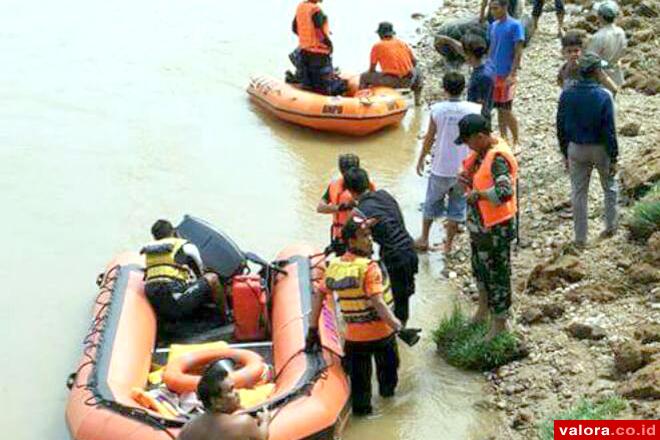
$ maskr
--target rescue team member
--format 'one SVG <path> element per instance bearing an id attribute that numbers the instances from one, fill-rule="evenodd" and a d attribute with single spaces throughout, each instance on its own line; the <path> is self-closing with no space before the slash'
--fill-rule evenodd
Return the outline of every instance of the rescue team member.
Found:
<path id="1" fill-rule="evenodd" d="M 266 411 L 258 413 L 256 418 L 246 414 L 235 414 L 241 408 L 238 395 L 234 389 L 234 384 L 227 371 L 221 363 L 217 362 L 207 367 L 199 383 L 197 390 L 198 397 L 203 404 L 206 412 L 187 423 L 182 430 L 177 438 L 181 440 L 264 440 L 268 439 L 268 432 L 270 421 L 270 414 Z"/>
<path id="2" fill-rule="evenodd" d="M 404 219 L 398 204 L 394 198 L 387 192 L 383 190 L 372 191 L 369 187 L 369 178 L 367 172 L 361 168 L 352 168 L 345 175 L 345 186 L 357 202 L 357 209 L 364 217 L 378 219 L 372 229 L 374 241 L 379 245 L 380 258 L 384 263 L 390 278 L 394 300 L 394 314 L 405 326 L 409 317 L 409 299 L 415 292 L 415 275 L 418 270 L 418 258 L 414 248 L 414 241 L 406 229 Z"/>
<path id="3" fill-rule="evenodd" d="M 332 214 L 333 218 L 333 222 L 331 228 L 331 246 L 338 257 L 345 252 L 346 246 L 341 237 L 341 231 L 348 218 L 350 211 L 354 208 L 356 204 L 349 191 L 344 188 L 344 174 L 351 168 L 360 166 L 359 156 L 348 153 L 339 156 L 338 161 L 338 166 L 341 176 L 331 181 L 326 191 L 319 202 L 317 208 L 317 212 L 323 214 Z M 374 185 L 370 183 L 371 190 L 375 189 Z"/>
<path id="4" fill-rule="evenodd" d="M 353 413 L 357 415 L 366 415 L 372 413 L 371 395 L 372 357 L 375 359 L 380 396 L 387 398 L 394 395 L 398 380 L 399 357 L 395 334 L 401 331 L 402 339 L 412 345 L 418 342 L 420 329 L 403 329 L 401 322 L 392 314 L 389 305 L 393 302 L 386 271 L 381 270 L 378 262 L 370 259 L 373 251 L 369 227 L 373 220 L 360 217 L 354 217 L 348 220 L 342 231 L 343 238 L 348 244 L 348 251 L 343 255 L 332 260 L 325 272 L 324 286 L 320 293 L 336 292 L 342 314 L 346 323 L 344 366 L 351 379 L 351 396 Z M 306 351 L 312 352 L 320 348 L 318 329 L 318 323 L 325 295 L 318 294 L 314 296 L 306 347 Z"/>
<path id="5" fill-rule="evenodd" d="M 205 304 L 215 301 L 218 305 L 221 316 L 225 317 L 226 307 L 218 276 L 213 273 L 204 273 L 204 267 L 197 246 L 179 237 L 171 223 L 166 220 L 157 220 L 151 228 L 151 233 L 156 241 L 143 247 L 140 253 L 145 255 L 146 259 L 145 278 L 146 284 L 145 288 L 146 294 L 157 315 L 160 320 L 171 321 L 192 317 L 199 308 Z"/>
<path id="6" fill-rule="evenodd" d="M 395 32 L 391 23 L 381 21 L 376 32 L 381 40 L 372 47 L 370 58 L 370 66 L 368 72 L 362 74 L 360 78 L 360 88 L 380 85 L 395 88 L 409 88 L 414 91 L 415 105 L 419 106 L 421 102 L 421 93 L 423 85 L 423 79 L 420 70 L 416 68 L 417 61 L 409 45 L 394 36 Z M 376 71 L 377 64 L 381 66 L 381 71 Z"/>
<path id="7" fill-rule="evenodd" d="M 330 55 L 334 49 L 329 36 L 330 34 L 328 20 L 318 4 L 323 0 L 305 0 L 298 5 L 292 25 L 292 31 L 299 37 L 299 48 L 301 52 L 302 76 L 302 84 L 304 88 L 320 93 L 330 95 L 330 87 L 329 78 L 333 71 L 332 63 Z"/>
<path id="8" fill-rule="evenodd" d="M 517 207 L 515 192 L 518 168 L 517 162 L 509 146 L 501 139 L 492 136 L 490 125 L 482 115 L 469 114 L 463 117 L 459 123 L 459 136 L 455 141 L 456 145 L 467 144 L 472 151 L 463 164 L 463 170 L 459 175 L 459 179 L 467 188 L 468 209 L 467 214 L 467 227 L 470 233 L 472 269 L 479 289 L 479 305 L 474 320 L 480 322 L 487 320 L 489 311 L 491 315 L 491 327 L 486 339 L 490 340 L 506 328 L 506 323 L 511 302 L 511 274 L 510 245 L 515 235 L 515 218 Z"/>

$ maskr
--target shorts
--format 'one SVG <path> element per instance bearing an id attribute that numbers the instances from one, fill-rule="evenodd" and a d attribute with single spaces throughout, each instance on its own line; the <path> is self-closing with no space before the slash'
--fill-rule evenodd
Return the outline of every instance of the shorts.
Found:
<path id="1" fill-rule="evenodd" d="M 197 310 L 202 306 L 213 301 L 211 287 L 206 278 L 202 277 L 187 284 L 181 281 L 170 281 L 160 282 L 156 281 L 149 283 L 145 286 L 146 295 L 159 318 L 169 320 L 177 320 L 187 318 L 193 316 Z"/>
<path id="2" fill-rule="evenodd" d="M 532 16 L 537 18 L 541 16 L 543 11 L 543 7 L 546 0 L 533 0 L 533 7 Z M 565 10 L 563 0 L 554 0 L 555 7 L 555 11 L 558 15 L 563 14 Z"/>
<path id="3" fill-rule="evenodd" d="M 438 176 L 431 174 L 429 178 L 423 212 L 424 219 L 432 219 L 444 217 L 455 222 L 461 223 L 465 221 L 467 205 L 464 190 L 455 177 L 448 177 Z"/>
<path id="4" fill-rule="evenodd" d="M 513 100 L 515 95 L 515 84 L 507 84 L 506 77 L 502 76 L 496 76 L 495 79 L 493 91 L 493 99 L 495 108 L 504 109 L 511 109 Z"/>

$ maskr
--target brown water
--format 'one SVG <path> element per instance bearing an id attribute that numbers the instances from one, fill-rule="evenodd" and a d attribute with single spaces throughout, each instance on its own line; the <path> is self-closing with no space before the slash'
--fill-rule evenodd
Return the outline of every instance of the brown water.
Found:
<path id="1" fill-rule="evenodd" d="M 296 43 L 289 30 L 296 1 L 244 2 L 196 0 L 90 2 L 81 0 L 65 0 L 48 4 L 20 0 L 4 0 L 0 20 L 0 167 L 1 227 L 5 234 L 0 270 L 4 290 L 0 306 L 0 389 L 2 438 L 16 440 L 67 439 L 63 415 L 66 395 L 65 380 L 78 361 L 81 339 L 89 322 L 95 275 L 116 252 L 137 248 L 149 238 L 148 229 L 156 217 L 180 218 L 184 213 L 193 213 L 221 227 L 244 248 L 271 257 L 292 240 L 325 244 L 330 218 L 314 213 L 315 205 L 334 172 L 337 153 L 352 151 L 358 153 L 378 185 L 397 195 L 413 233 L 419 232 L 420 215 L 417 210 L 426 183 L 414 174 L 420 127 L 427 117 L 419 111 L 411 111 L 401 126 L 361 140 L 320 134 L 280 123 L 256 109 L 243 93 L 250 74 L 277 74 L 290 67 L 286 56 Z M 377 415 L 350 424 L 347 439 L 445 439 L 482 438 L 492 420 L 472 408 L 481 397 L 479 376 L 458 372 L 437 358 L 428 339 L 414 349 L 402 348 L 401 386 L 395 400 L 377 403 Z M 399 0 L 332 0 L 323 5 L 331 20 L 336 48 L 335 64 L 354 71 L 365 69 L 378 20 L 393 20 L 402 37 L 413 39 L 415 24 L 409 14 L 438 7 L 437 2 L 422 0 L 413 7 Z M 413 299 L 411 324 L 431 329 L 451 306 L 451 294 L 440 279 L 441 258 L 422 257 L 417 296 Z"/>

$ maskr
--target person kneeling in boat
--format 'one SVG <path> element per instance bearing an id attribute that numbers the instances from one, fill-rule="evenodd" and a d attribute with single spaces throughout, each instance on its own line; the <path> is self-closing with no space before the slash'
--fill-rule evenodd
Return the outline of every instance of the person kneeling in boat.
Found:
<path id="1" fill-rule="evenodd" d="M 351 194 L 344 186 L 344 176 L 347 171 L 352 168 L 358 168 L 360 165 L 360 160 L 358 156 L 354 154 L 348 153 L 339 156 L 338 161 L 338 166 L 341 176 L 331 181 L 326 191 L 323 195 L 317 207 L 317 212 L 323 214 L 332 214 L 333 218 L 333 222 L 331 228 L 331 242 L 330 249 L 338 256 L 344 255 L 346 249 L 346 245 L 341 236 L 342 229 L 350 215 L 350 211 L 357 205 Z M 375 186 L 370 181 L 370 190 L 375 191 Z"/>
<path id="2" fill-rule="evenodd" d="M 392 297 L 386 270 L 382 269 L 378 262 L 371 259 L 372 249 L 370 226 L 373 221 L 356 215 L 348 220 L 342 231 L 343 238 L 348 244 L 348 249 L 345 254 L 332 260 L 325 272 L 324 287 L 320 288 L 322 293 L 336 292 L 346 325 L 344 366 L 351 379 L 351 396 L 353 413 L 357 415 L 366 415 L 372 413 L 371 395 L 372 357 L 375 359 L 380 396 L 387 398 L 393 396 L 398 382 L 399 357 L 395 334 L 400 333 L 401 339 L 410 344 L 415 344 L 419 338 L 419 329 L 404 329 L 401 323 L 391 311 Z M 314 297 L 306 345 L 306 352 L 313 352 L 320 349 L 320 340 L 318 330 L 318 323 L 325 295 L 317 293 Z"/>
<path id="3" fill-rule="evenodd" d="M 305 0 L 298 5 L 292 25 L 292 31 L 299 37 L 300 63 L 302 70 L 302 84 L 304 88 L 321 94 L 330 95 L 331 78 L 334 72 L 331 57 L 333 46 L 329 37 L 330 33 L 327 16 L 323 12 L 318 4 L 322 0 Z"/>
<path id="4" fill-rule="evenodd" d="M 140 253 L 145 255 L 146 264 L 145 271 L 145 291 L 148 299 L 154 309 L 159 320 L 175 322 L 181 319 L 193 317 L 200 308 L 207 304 L 215 302 L 218 306 L 221 318 L 226 316 L 226 305 L 221 289 L 219 278 L 215 273 L 204 273 L 204 266 L 198 248 L 192 243 L 179 237 L 175 229 L 168 220 L 157 220 L 150 230 L 155 241 L 143 247 Z"/>
<path id="5" fill-rule="evenodd" d="M 371 50 L 369 70 L 360 76 L 360 89 L 372 86 L 385 86 L 393 88 L 409 88 L 413 90 L 415 98 L 415 105 L 421 105 L 422 78 L 421 71 L 416 67 L 417 61 L 409 45 L 394 36 L 395 34 L 392 23 L 386 22 L 381 22 L 376 32 L 382 40 L 375 44 Z M 380 64 L 381 71 L 376 71 L 377 64 Z"/>
<path id="6" fill-rule="evenodd" d="M 246 414 L 236 414 L 241 408 L 238 394 L 234 388 L 234 384 L 227 371 L 219 361 L 207 367 L 199 383 L 197 390 L 198 397 L 203 404 L 206 412 L 186 424 L 178 436 L 178 440 L 267 440 L 270 421 L 270 415 L 268 411 L 259 412 L 256 417 Z"/>

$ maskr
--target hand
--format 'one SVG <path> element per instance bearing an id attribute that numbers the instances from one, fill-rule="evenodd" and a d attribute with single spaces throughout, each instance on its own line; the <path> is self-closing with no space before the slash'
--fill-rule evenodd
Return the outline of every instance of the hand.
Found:
<path id="1" fill-rule="evenodd" d="M 311 354 L 321 352 L 321 343 L 319 333 L 317 328 L 310 327 L 308 331 L 305 343 L 305 347 L 304 351 Z"/>
<path id="2" fill-rule="evenodd" d="M 355 202 L 353 201 L 349 202 L 344 202 L 339 204 L 338 207 L 338 211 L 347 211 L 352 210 L 355 206 Z"/>
<path id="3" fill-rule="evenodd" d="M 417 164 L 416 169 L 417 174 L 421 177 L 423 177 L 424 173 L 425 164 L 424 157 L 420 157 Z"/>
<path id="4" fill-rule="evenodd" d="M 506 78 L 506 84 L 510 86 L 515 84 L 517 81 L 517 75 L 515 72 L 511 72 Z"/>
<path id="5" fill-rule="evenodd" d="M 421 338 L 419 334 L 423 330 L 419 328 L 405 328 L 400 330 L 397 334 L 400 339 L 409 346 L 414 346 Z"/>
<path id="6" fill-rule="evenodd" d="M 459 183 L 469 188 L 471 186 L 471 182 L 469 177 L 466 171 L 462 171 L 458 174 L 457 178 Z"/>
<path id="7" fill-rule="evenodd" d="M 609 173 L 611 177 L 615 176 L 618 171 L 618 166 L 617 162 L 611 162 L 610 165 L 609 169 Z"/>
<path id="8" fill-rule="evenodd" d="M 270 419 L 270 414 L 269 410 L 266 408 L 263 410 L 258 412 L 256 416 L 258 420 L 258 424 L 260 425 L 269 421 Z"/>
<path id="9" fill-rule="evenodd" d="M 480 198 L 481 194 L 479 191 L 473 190 L 467 194 L 467 201 L 470 203 L 475 203 Z"/>

